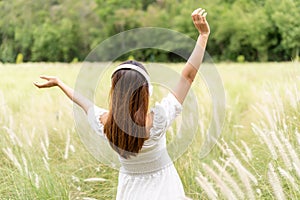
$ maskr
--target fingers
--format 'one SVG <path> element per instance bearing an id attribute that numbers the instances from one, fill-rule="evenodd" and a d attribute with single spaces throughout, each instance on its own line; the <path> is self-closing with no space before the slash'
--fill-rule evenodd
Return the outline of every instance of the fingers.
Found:
<path id="1" fill-rule="evenodd" d="M 36 87 L 41 88 L 47 87 L 50 80 L 51 80 L 51 76 L 41 75 L 40 78 L 48 81 L 45 83 L 38 83 L 37 81 L 32 83 L 36 86 Z"/>
<path id="2" fill-rule="evenodd" d="M 191 15 L 194 21 L 197 20 L 201 20 L 207 16 L 207 14 L 206 10 L 202 8 L 197 8 L 199 9 L 194 10 Z"/>
<path id="3" fill-rule="evenodd" d="M 206 19 L 207 14 L 206 10 L 202 8 L 197 8 L 199 9 L 194 10 L 192 14 L 192 16 L 193 22 L 196 28 L 202 35 L 204 34 L 208 34 L 210 33 L 210 29 L 208 23 Z"/>
<path id="4" fill-rule="evenodd" d="M 36 87 L 41 88 L 47 88 L 55 86 L 53 83 L 48 82 L 44 83 L 39 83 L 35 82 L 33 83 Z"/>
<path id="5" fill-rule="evenodd" d="M 202 9 L 203 8 L 199 8 L 195 10 L 194 10 L 192 14 L 191 15 L 193 19 L 193 21 L 197 21 L 198 19 L 198 14 Z"/>
<path id="6" fill-rule="evenodd" d="M 205 9 L 202 9 L 198 14 L 203 16 L 203 13 L 205 13 Z"/>
<path id="7" fill-rule="evenodd" d="M 197 8 L 199 9 L 194 10 L 192 14 L 190 15 L 192 16 L 197 15 L 199 12 L 200 10 L 201 12 L 202 8 Z"/>
<path id="8" fill-rule="evenodd" d="M 198 24 L 202 23 L 202 24 L 206 22 L 206 18 L 207 14 L 206 10 L 202 8 L 197 8 L 199 9 L 194 10 L 192 14 L 192 17 L 195 25 Z"/>
<path id="9" fill-rule="evenodd" d="M 43 84 L 40 84 L 36 82 L 33 82 L 33 83 L 36 87 L 41 88 L 43 87 Z"/>
<path id="10" fill-rule="evenodd" d="M 49 76 L 41 75 L 40 78 L 42 79 L 49 80 L 51 78 Z"/>
<path id="11" fill-rule="evenodd" d="M 53 87 L 58 85 L 58 78 L 54 76 L 49 76 L 41 75 L 40 78 L 46 80 L 46 82 L 45 83 L 41 83 L 35 82 L 33 83 L 36 87 L 41 88 L 46 88 Z"/>

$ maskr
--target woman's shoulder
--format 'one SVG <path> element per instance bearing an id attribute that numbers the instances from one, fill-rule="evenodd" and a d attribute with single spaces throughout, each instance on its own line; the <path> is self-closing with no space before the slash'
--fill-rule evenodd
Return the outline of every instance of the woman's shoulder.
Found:
<path id="1" fill-rule="evenodd" d="M 104 136 L 104 130 L 103 132 L 104 125 L 106 122 L 108 114 L 109 111 L 103 108 L 97 107 L 99 106 L 93 105 L 95 106 L 92 106 L 88 109 L 87 114 L 88 121 L 93 130 L 101 136 Z"/>
<path id="2" fill-rule="evenodd" d="M 159 102 L 156 102 L 154 107 L 151 108 L 151 112 L 153 113 L 155 120 L 155 115 L 157 116 L 156 119 L 158 119 L 165 118 L 169 120 L 173 120 L 175 118 L 180 114 L 182 110 L 182 106 L 181 104 L 174 95 L 174 94 L 170 92 L 166 97 L 162 98 L 163 99 Z"/>
<path id="3" fill-rule="evenodd" d="M 159 135 L 165 132 L 168 127 L 170 126 L 173 121 L 180 113 L 182 109 L 182 106 L 178 101 L 175 96 L 171 93 L 170 93 L 159 102 L 156 102 L 154 106 L 149 110 L 151 110 L 152 122 L 152 127 L 150 130 L 150 136 L 153 135 Z"/>

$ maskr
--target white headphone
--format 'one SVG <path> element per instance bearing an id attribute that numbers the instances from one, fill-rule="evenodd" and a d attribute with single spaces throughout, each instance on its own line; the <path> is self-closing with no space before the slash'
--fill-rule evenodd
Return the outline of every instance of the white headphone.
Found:
<path id="1" fill-rule="evenodd" d="M 119 70 L 124 69 L 131 69 L 136 71 L 140 73 L 146 80 L 148 84 L 149 97 L 150 96 L 151 96 L 153 92 L 153 86 L 151 85 L 150 78 L 146 71 L 139 67 L 135 65 L 131 64 L 121 64 L 123 65 L 119 65 L 114 71 L 113 70 L 112 77 L 114 73 Z"/>

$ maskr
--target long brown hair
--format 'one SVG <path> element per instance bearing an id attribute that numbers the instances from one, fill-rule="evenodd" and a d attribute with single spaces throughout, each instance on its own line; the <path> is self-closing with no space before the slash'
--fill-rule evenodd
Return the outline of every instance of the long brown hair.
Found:
<path id="1" fill-rule="evenodd" d="M 129 69 L 120 69 L 113 74 L 111 79 L 112 85 L 110 92 L 109 112 L 107 120 L 104 126 L 104 131 L 112 147 L 118 154 L 124 158 L 128 158 L 133 155 L 135 155 L 139 152 L 143 145 L 145 140 L 148 139 L 146 128 L 146 121 L 148 109 L 149 96 L 148 83 L 144 77 L 144 76 L 135 70 Z M 131 64 L 139 67 L 146 71 L 144 67 L 141 63 L 134 61 L 127 61 L 121 64 Z"/>

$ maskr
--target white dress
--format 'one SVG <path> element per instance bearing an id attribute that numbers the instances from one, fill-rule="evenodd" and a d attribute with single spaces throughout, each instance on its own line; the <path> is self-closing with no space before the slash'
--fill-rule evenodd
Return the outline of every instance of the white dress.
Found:
<path id="1" fill-rule="evenodd" d="M 163 98 L 161 102 L 156 104 L 151 110 L 153 113 L 153 121 L 149 139 L 145 141 L 141 150 L 137 156 L 133 156 L 128 159 L 125 159 L 119 156 L 121 167 L 119 173 L 118 187 L 116 200 L 167 200 L 186 199 L 182 183 L 176 170 L 167 152 L 166 145 L 166 137 L 165 133 L 172 122 L 181 111 L 182 107 L 173 94 L 169 93 L 167 97 Z M 103 124 L 99 121 L 100 116 L 109 111 L 95 106 L 88 110 L 88 120 L 92 128 L 99 134 L 105 138 L 105 134 L 103 132 Z"/>

